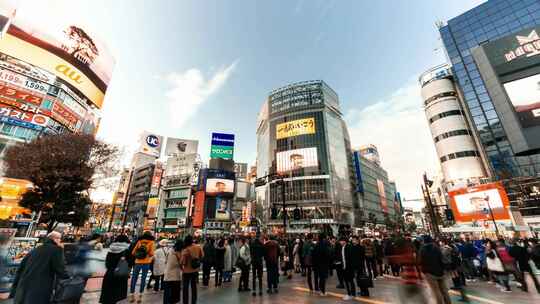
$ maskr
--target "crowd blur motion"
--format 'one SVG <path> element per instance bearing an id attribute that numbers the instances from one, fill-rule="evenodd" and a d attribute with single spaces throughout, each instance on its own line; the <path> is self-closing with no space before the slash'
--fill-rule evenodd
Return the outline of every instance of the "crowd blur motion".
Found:
<path id="1" fill-rule="evenodd" d="M 308 234 L 285 238 L 274 235 L 232 236 L 209 237 L 189 235 L 182 237 L 156 239 L 151 232 L 145 231 L 141 236 L 133 237 L 124 234 L 112 235 L 95 235 L 77 240 L 53 231 L 42 239 L 39 245 L 25 256 L 11 283 L 10 296 L 17 303 L 79 303 L 88 279 L 97 276 L 103 276 L 99 303 L 116 303 L 127 298 L 130 303 L 142 303 L 144 293 L 162 293 L 164 303 L 196 303 L 199 288 L 224 288 L 237 287 L 238 292 L 257 297 L 279 293 L 279 286 L 294 276 L 302 276 L 311 296 L 327 297 L 327 281 L 332 276 L 336 277 L 337 288 L 346 291 L 345 301 L 370 296 L 370 289 L 377 288 L 377 281 L 383 278 L 399 280 L 402 284 L 397 292 L 402 303 L 451 303 L 449 291 L 454 290 L 461 296 L 460 301 L 469 302 L 466 292 L 468 283 L 482 281 L 496 285 L 502 294 L 514 291 L 540 293 L 540 286 L 537 275 L 540 264 L 540 245 L 537 239 L 481 239 L 462 234 L 459 238 L 403 235 L 388 236 L 379 238 L 354 235 L 328 236 L 324 234 Z M 3 238 L 0 243 L 2 287 L 8 286 L 5 260 L 6 244 Z M 233 286 L 233 274 L 238 277 Z"/>

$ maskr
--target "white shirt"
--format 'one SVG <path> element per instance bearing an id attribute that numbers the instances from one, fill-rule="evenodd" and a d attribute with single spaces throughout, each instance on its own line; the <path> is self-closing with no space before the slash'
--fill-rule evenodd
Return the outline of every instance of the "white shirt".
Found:
<path id="1" fill-rule="evenodd" d="M 343 265 L 343 269 L 346 269 L 346 264 L 345 253 L 345 249 L 346 245 L 342 246 L 342 255 Z"/>

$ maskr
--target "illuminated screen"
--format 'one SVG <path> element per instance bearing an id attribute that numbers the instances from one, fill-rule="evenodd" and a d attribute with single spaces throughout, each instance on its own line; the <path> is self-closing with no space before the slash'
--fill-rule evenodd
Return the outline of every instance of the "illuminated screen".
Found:
<path id="1" fill-rule="evenodd" d="M 277 153 L 277 172 L 284 172 L 296 170 L 305 168 L 314 167 L 318 167 L 317 148 L 313 147 L 309 148 L 306 148 L 284 151 Z"/>
<path id="2" fill-rule="evenodd" d="M 523 128 L 540 125 L 540 74 L 536 75 L 530 76 L 525 78 L 509 82 L 504 84 L 504 87 L 520 121 Z"/>
<path id="3" fill-rule="evenodd" d="M 300 119 L 288 122 L 278 124 L 276 127 L 276 139 L 286 138 L 300 135 L 309 134 L 315 134 L 315 118 L 307 118 L 305 119 Z"/>
<path id="4" fill-rule="evenodd" d="M 232 180 L 226 179 L 212 178 L 208 178 L 207 180 L 206 187 L 206 191 L 207 195 L 214 195 L 223 194 L 230 193 L 228 194 L 234 193 L 234 181 Z"/>
<path id="5" fill-rule="evenodd" d="M 491 219 L 491 211 L 496 220 L 506 220 L 510 219 L 508 209 L 508 200 L 503 188 L 502 187 L 489 185 L 466 189 L 462 189 L 449 193 L 456 221 L 461 222 L 468 222 L 480 220 L 486 220 Z"/>

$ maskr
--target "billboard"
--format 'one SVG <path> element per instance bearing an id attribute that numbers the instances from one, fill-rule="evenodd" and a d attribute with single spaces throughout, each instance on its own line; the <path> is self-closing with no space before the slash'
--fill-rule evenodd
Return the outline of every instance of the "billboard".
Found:
<path id="1" fill-rule="evenodd" d="M 195 228 L 199 228 L 203 226 L 204 218 L 204 210 L 205 195 L 204 191 L 199 191 L 195 193 L 195 198 L 193 215 L 192 220 L 192 226 Z"/>
<path id="2" fill-rule="evenodd" d="M 234 169 L 235 175 L 237 179 L 246 179 L 247 175 L 247 163 L 234 163 Z"/>
<path id="3" fill-rule="evenodd" d="M 151 182 L 150 195 L 151 196 L 155 196 L 159 195 L 159 189 L 161 185 L 162 176 L 164 171 L 159 164 L 155 167 Z"/>
<path id="4" fill-rule="evenodd" d="M 449 192 L 451 206 L 453 211 L 456 222 L 470 222 L 482 220 L 492 220 L 490 209 L 491 209 L 495 220 L 510 220 L 509 205 L 509 201 L 506 193 L 503 187 L 500 183 L 491 183 L 473 187 L 465 188 Z"/>
<path id="5" fill-rule="evenodd" d="M 86 98 L 98 108 L 102 108 L 104 96 L 112 75 L 114 60 L 105 45 L 83 28 L 70 24 L 62 24 L 62 22 L 50 22 L 50 16 L 43 15 L 36 15 L 31 19 L 17 16 L 10 18 L 9 26 L 0 40 L 0 52 L 15 58 L 27 64 L 43 70 L 81 92 Z M 36 82 L 38 89 L 47 89 L 47 86 Z M 6 18 L 4 8 L 2 12 L 2 18 Z M 50 84 L 55 83 L 52 78 Z"/>
<path id="6" fill-rule="evenodd" d="M 385 190 L 384 182 L 381 180 L 377 179 L 377 185 L 381 204 L 383 212 L 388 213 L 388 205 Z"/>
<path id="7" fill-rule="evenodd" d="M 304 119 L 300 119 L 288 122 L 281 123 L 276 125 L 276 139 L 281 139 L 296 136 L 308 134 L 315 134 L 315 118 L 306 118 Z"/>
<path id="8" fill-rule="evenodd" d="M 217 178 L 208 178 L 206 184 L 206 194 L 210 196 L 214 196 L 222 194 L 233 194 L 234 192 L 234 180 Z"/>
<path id="9" fill-rule="evenodd" d="M 216 204 L 215 219 L 218 220 L 230 220 L 231 218 L 231 209 L 230 211 L 232 201 L 229 199 L 224 198 L 220 197 L 216 197 Z"/>
<path id="10" fill-rule="evenodd" d="M 514 108 L 518 118 L 523 128 L 540 125 L 540 74 L 536 74 L 528 77 L 508 82 L 503 85 Z"/>
<path id="11" fill-rule="evenodd" d="M 312 167 L 318 167 L 317 148 L 315 147 L 311 147 L 278 152 L 277 155 L 277 169 L 278 173 L 286 172 L 301 169 Z"/>
<path id="12" fill-rule="evenodd" d="M 233 159 L 234 153 L 234 138 L 235 138 L 233 134 L 219 133 L 212 133 L 211 148 L 210 158 L 214 158 Z"/>
<path id="13" fill-rule="evenodd" d="M 145 131 L 141 134 L 140 141 L 140 147 L 138 151 L 139 152 L 156 157 L 156 158 L 160 157 L 163 140 L 163 136 L 158 135 Z"/>
<path id="14" fill-rule="evenodd" d="M 159 205 L 159 198 L 155 197 L 156 198 L 149 198 L 148 200 L 146 213 L 150 219 L 156 218 L 157 212 Z"/>
<path id="15" fill-rule="evenodd" d="M 196 154 L 198 149 L 198 140 L 190 140 L 184 139 L 167 137 L 167 142 L 165 148 L 165 156 L 169 156 L 187 154 Z"/>

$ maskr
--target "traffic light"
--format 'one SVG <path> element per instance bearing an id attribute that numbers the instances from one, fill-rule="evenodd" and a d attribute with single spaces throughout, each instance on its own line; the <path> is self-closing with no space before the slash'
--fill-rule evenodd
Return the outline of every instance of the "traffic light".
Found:
<path id="1" fill-rule="evenodd" d="M 293 218 L 296 222 L 297 221 L 301 220 L 301 210 L 299 208 L 295 208 L 293 211 Z"/>
<path id="2" fill-rule="evenodd" d="M 273 220 L 277 219 L 277 215 L 278 211 L 276 207 L 271 207 L 271 219 Z"/>
<path id="3" fill-rule="evenodd" d="M 454 217 L 453 213 L 451 209 L 445 209 L 445 215 L 447 220 L 450 221 L 454 221 Z"/>

